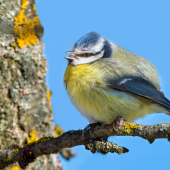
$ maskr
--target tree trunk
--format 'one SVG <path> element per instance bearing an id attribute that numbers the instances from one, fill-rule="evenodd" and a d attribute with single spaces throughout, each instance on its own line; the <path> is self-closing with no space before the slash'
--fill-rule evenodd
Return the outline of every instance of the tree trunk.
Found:
<path id="1" fill-rule="evenodd" d="M 43 43 L 40 38 L 43 33 L 43 28 L 40 23 L 35 6 L 35 0 L 1 0 L 0 3 L 0 95 L 0 149 L 6 148 L 15 145 L 23 146 L 30 142 L 32 142 L 43 136 L 53 136 L 53 119 L 51 107 L 49 101 L 50 97 L 47 88 L 45 80 L 46 70 L 46 61 L 43 54 Z M 53 155 L 39 157 L 35 162 L 29 165 L 26 169 L 29 170 L 47 170 L 61 169 L 60 163 L 58 160 L 57 155 L 53 154 Z M 10 169 L 10 168 L 19 165 L 13 165 L 5 169 Z"/>

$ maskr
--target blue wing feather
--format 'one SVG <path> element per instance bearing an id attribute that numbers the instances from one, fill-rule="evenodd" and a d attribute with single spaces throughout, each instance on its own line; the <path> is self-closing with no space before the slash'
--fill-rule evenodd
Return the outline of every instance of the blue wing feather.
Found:
<path id="1" fill-rule="evenodd" d="M 142 77 L 132 76 L 127 76 L 117 79 L 108 79 L 107 84 L 108 82 L 108 87 L 114 89 L 121 91 L 132 93 L 136 95 L 144 97 L 153 101 L 161 105 L 169 111 L 170 111 L 170 101 L 166 98 L 162 92 L 158 90 L 155 86 L 146 79 Z"/>

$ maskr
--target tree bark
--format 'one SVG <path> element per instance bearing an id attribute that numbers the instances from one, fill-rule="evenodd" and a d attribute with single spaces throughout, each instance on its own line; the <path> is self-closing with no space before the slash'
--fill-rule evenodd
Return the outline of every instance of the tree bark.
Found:
<path id="1" fill-rule="evenodd" d="M 1 0 L 0 3 L 0 95 L 0 149 L 9 147 L 16 144 L 16 145 L 23 146 L 29 142 L 33 142 L 43 136 L 53 136 L 53 121 L 52 110 L 48 99 L 47 98 L 47 88 L 45 79 L 46 73 L 46 60 L 43 54 L 43 43 L 40 38 L 43 34 L 43 28 L 40 23 L 36 10 L 34 0 Z M 47 170 L 61 169 L 61 166 L 56 154 L 51 155 L 44 155 L 43 157 L 39 157 L 35 162 L 27 167 L 27 170 Z M 13 164 L 6 169 L 9 169 L 14 166 L 19 166 Z"/>

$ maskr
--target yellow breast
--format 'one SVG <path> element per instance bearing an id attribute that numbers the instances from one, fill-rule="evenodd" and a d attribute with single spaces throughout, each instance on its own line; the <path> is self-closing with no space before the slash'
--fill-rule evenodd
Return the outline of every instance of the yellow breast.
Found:
<path id="1" fill-rule="evenodd" d="M 126 120 L 131 121 L 139 117 L 141 117 L 148 113 L 152 113 L 150 107 L 146 106 L 146 102 L 142 98 L 131 95 L 127 93 L 122 92 L 108 89 L 105 82 L 104 78 L 106 73 L 104 69 L 102 71 L 97 65 L 93 64 L 85 64 L 81 65 L 73 66 L 68 65 L 64 77 L 64 82 L 70 98 L 72 102 L 79 112 L 88 119 L 92 123 L 94 122 L 90 120 L 93 120 L 106 123 L 110 123 L 118 116 L 123 116 Z M 149 106 L 150 101 L 147 101 Z M 138 113 L 135 112 L 138 111 Z"/>
<path id="2" fill-rule="evenodd" d="M 64 76 L 64 82 L 70 98 L 72 102 L 82 115 L 88 118 L 90 116 L 96 119 L 97 120 L 101 112 L 102 114 L 105 107 L 101 108 L 102 99 L 101 92 L 98 91 L 98 87 L 104 84 L 102 76 L 103 76 L 104 72 L 100 72 L 97 68 L 96 65 L 83 64 L 83 65 L 72 66 L 68 65 Z"/>
<path id="3" fill-rule="evenodd" d="M 92 65 L 87 64 L 83 64 L 83 65 L 72 66 L 68 65 L 66 70 L 65 73 L 64 77 L 64 81 L 67 85 L 67 89 L 69 93 L 74 94 L 75 90 L 81 92 L 85 90 L 87 91 L 92 88 L 95 84 L 103 82 L 102 81 L 101 76 L 103 75 Z"/>

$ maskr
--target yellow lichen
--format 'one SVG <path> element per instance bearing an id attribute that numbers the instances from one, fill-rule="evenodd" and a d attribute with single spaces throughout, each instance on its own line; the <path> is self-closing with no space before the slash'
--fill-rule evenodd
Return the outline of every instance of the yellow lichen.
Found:
<path id="1" fill-rule="evenodd" d="M 36 130 L 32 130 L 29 134 L 30 135 L 30 139 L 27 139 L 27 143 L 28 145 L 34 142 L 38 141 L 38 137 L 36 135 Z"/>
<path id="2" fill-rule="evenodd" d="M 51 92 L 48 88 L 47 90 L 47 101 L 50 102 L 51 98 Z"/>
<path id="3" fill-rule="evenodd" d="M 133 129 L 137 129 L 140 125 L 141 124 L 137 125 L 133 124 L 134 123 L 124 122 L 125 130 L 125 132 L 130 133 L 131 133 L 132 128 Z"/>
<path id="4" fill-rule="evenodd" d="M 63 130 L 59 125 L 57 125 L 54 127 L 54 131 L 55 137 L 57 137 L 61 136 L 64 131 Z"/>
<path id="5" fill-rule="evenodd" d="M 34 18 L 35 25 L 40 25 L 40 20 L 37 16 L 35 17 Z"/>
<path id="6" fill-rule="evenodd" d="M 42 137 L 44 138 L 40 138 L 36 143 L 49 141 L 50 140 L 54 138 L 52 137 Z"/>
<path id="7" fill-rule="evenodd" d="M 28 0 L 22 0 L 21 8 L 23 9 L 27 9 L 26 8 L 28 4 Z"/>
<path id="8" fill-rule="evenodd" d="M 46 67 L 47 63 L 46 60 L 45 59 L 43 63 Z M 45 66 L 44 71 L 47 72 L 47 67 L 46 68 Z"/>
<path id="9" fill-rule="evenodd" d="M 13 148 L 13 152 L 18 152 L 20 148 Z"/>
<path id="10" fill-rule="evenodd" d="M 46 60 L 45 59 L 43 63 L 46 67 L 47 63 Z"/>
<path id="11" fill-rule="evenodd" d="M 14 145 L 10 147 L 14 148 L 13 149 L 13 152 L 17 152 L 21 149 L 18 145 Z"/>
<path id="12" fill-rule="evenodd" d="M 33 9 L 36 13 L 37 15 L 37 12 L 35 4 L 33 4 Z"/>
<path id="13" fill-rule="evenodd" d="M 30 145 L 36 143 L 45 142 L 50 140 L 54 137 L 43 137 L 39 139 L 37 138 L 36 134 L 36 130 L 31 130 L 33 131 L 29 133 L 29 134 L 31 138 L 27 140 L 27 145 Z"/>
<path id="14" fill-rule="evenodd" d="M 24 24 L 26 19 L 27 19 L 24 13 L 24 10 L 21 10 L 18 15 L 19 16 L 14 17 L 14 20 L 20 25 Z"/>
<path id="15" fill-rule="evenodd" d="M 50 110 L 52 110 L 52 106 L 50 102 L 52 94 L 50 90 L 48 88 L 47 90 L 47 99 L 49 106 Z"/>
<path id="16" fill-rule="evenodd" d="M 47 68 L 45 66 L 44 71 L 47 72 Z"/>
<path id="17" fill-rule="evenodd" d="M 38 40 L 39 40 L 35 33 L 34 29 L 36 25 L 37 26 L 40 25 L 40 21 L 38 17 L 39 16 L 37 16 L 32 19 L 28 19 L 25 14 L 25 10 L 28 4 L 28 0 L 22 0 L 22 3 L 21 8 L 24 9 L 20 11 L 18 15 L 19 16 L 14 17 L 15 23 L 14 28 L 14 32 L 17 38 L 17 42 L 19 47 L 22 48 L 24 48 L 25 43 L 29 48 L 31 44 L 34 45 L 35 45 Z"/>
<path id="18" fill-rule="evenodd" d="M 19 167 L 17 166 L 13 167 L 9 170 L 19 170 Z"/>
<path id="19" fill-rule="evenodd" d="M 16 48 L 16 44 L 14 43 L 11 45 L 15 48 Z"/>

